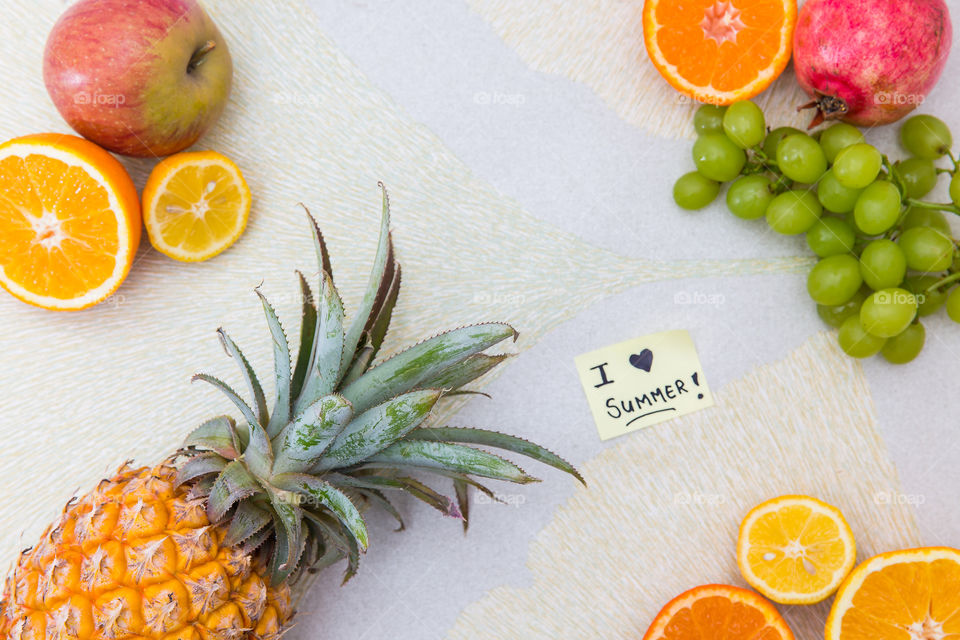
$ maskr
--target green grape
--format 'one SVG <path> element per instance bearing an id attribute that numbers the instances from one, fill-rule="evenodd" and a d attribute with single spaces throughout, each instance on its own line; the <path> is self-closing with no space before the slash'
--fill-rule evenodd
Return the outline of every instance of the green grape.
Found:
<path id="1" fill-rule="evenodd" d="M 874 292 L 864 301 L 860 313 L 860 321 L 865 331 L 882 338 L 890 338 L 899 334 L 906 329 L 916 316 L 918 306 L 916 297 L 910 292 L 901 288 L 889 288 Z"/>
<path id="2" fill-rule="evenodd" d="M 808 135 L 801 133 L 786 136 L 779 144 L 777 150 L 777 163 L 780 170 L 786 177 L 797 182 L 808 184 L 813 184 L 820 178 L 827 169 L 827 161 L 823 150 L 817 141 Z"/>
<path id="3" fill-rule="evenodd" d="M 775 160 L 777 156 L 777 150 L 780 142 L 786 137 L 793 134 L 803 134 L 803 132 L 795 128 L 786 126 L 777 128 L 768 133 L 763 144 L 763 150 L 765 155 L 769 158 Z"/>
<path id="4" fill-rule="evenodd" d="M 711 104 L 703 104 L 695 113 L 693 122 L 696 132 L 700 135 L 707 133 L 723 132 L 723 118 L 727 108 Z"/>
<path id="5" fill-rule="evenodd" d="M 739 175 L 746 162 L 746 155 L 744 151 L 733 143 L 724 133 L 707 133 L 699 137 L 693 145 L 693 158 L 699 172 L 709 179 L 721 182 L 731 181 Z"/>
<path id="6" fill-rule="evenodd" d="M 831 169 L 822 176 L 817 187 L 818 199 L 827 210 L 837 213 L 847 213 L 853 211 L 857 200 L 862 191 L 861 189 L 850 189 L 839 182 Z"/>
<path id="7" fill-rule="evenodd" d="M 960 205 L 960 172 L 952 176 L 949 187 L 949 192 L 951 199 L 955 205 Z"/>
<path id="8" fill-rule="evenodd" d="M 837 123 L 822 131 L 819 140 L 821 146 L 822 146 L 828 162 L 833 163 L 841 150 L 854 144 L 862 143 L 865 141 L 862 133 L 855 126 L 845 123 Z"/>
<path id="9" fill-rule="evenodd" d="M 902 286 L 917 297 L 918 305 L 918 316 L 923 317 L 931 315 L 940 309 L 943 305 L 947 298 L 947 292 L 941 288 L 930 290 L 930 287 L 939 282 L 940 278 L 936 276 L 928 275 L 915 275 L 907 277 Z"/>
<path id="10" fill-rule="evenodd" d="M 843 304 L 834 306 L 817 305 L 817 311 L 822 320 L 828 325 L 835 328 L 839 328 L 849 317 L 854 316 L 859 317 L 859 312 L 862 304 L 870 292 L 867 288 L 861 287 L 850 300 Z"/>
<path id="11" fill-rule="evenodd" d="M 852 227 L 842 219 L 829 217 L 819 219 L 808 231 L 806 235 L 807 244 L 816 255 L 822 258 L 851 252 L 855 242 L 855 233 Z"/>
<path id="12" fill-rule="evenodd" d="M 932 160 L 915 157 L 896 163 L 893 168 L 894 172 L 904 186 L 907 198 L 922 198 L 932 191 L 936 185 L 938 180 L 937 169 Z"/>
<path id="13" fill-rule="evenodd" d="M 932 272 L 943 271 L 949 268 L 954 259 L 955 245 L 952 239 L 938 230 L 930 227 L 914 227 L 904 232 L 900 238 L 899 243 L 906 257 L 907 264 L 910 269 L 923 272 Z"/>
<path id="14" fill-rule="evenodd" d="M 900 139 L 905 149 L 913 155 L 933 160 L 946 155 L 952 146 L 952 135 L 948 126 L 941 120 L 933 116 L 924 114 L 911 117 L 903 125 L 900 131 Z"/>
<path id="15" fill-rule="evenodd" d="M 839 343 L 844 352 L 854 358 L 865 358 L 870 357 L 878 353 L 886 343 L 886 339 L 875 336 L 867 332 L 862 325 L 859 316 L 855 315 L 847 318 L 841 326 L 838 336 Z"/>
<path id="16" fill-rule="evenodd" d="M 731 104 L 723 116 L 722 129 L 732 141 L 742 148 L 750 148 L 763 141 L 765 134 L 765 122 L 763 112 L 753 102 L 747 100 Z"/>
<path id="17" fill-rule="evenodd" d="M 879 235 L 890 229 L 898 221 L 901 211 L 901 198 L 899 190 L 891 183 L 887 181 L 879 181 L 871 184 L 863 190 L 856 203 L 854 210 L 854 216 L 858 227 L 868 235 Z"/>
<path id="18" fill-rule="evenodd" d="M 769 205 L 774 199 L 774 195 L 770 188 L 772 183 L 770 179 L 762 175 L 756 174 L 741 177 L 731 184 L 726 196 L 726 202 L 729 210 L 739 218 L 751 220 L 760 218 L 764 216 Z"/>
<path id="19" fill-rule="evenodd" d="M 881 351 L 884 358 L 892 364 L 905 364 L 915 359 L 923 349 L 925 342 L 925 327 L 918 322 L 910 325 L 901 333 L 887 340 Z"/>
<path id="20" fill-rule="evenodd" d="M 860 269 L 863 280 L 871 289 L 878 290 L 896 287 L 902 283 L 906 274 L 907 266 L 905 255 L 899 245 L 888 238 L 871 241 L 863 250 L 860 257 Z"/>
<path id="21" fill-rule="evenodd" d="M 916 227 L 931 227 L 940 231 L 949 236 L 952 232 L 949 224 L 944 214 L 940 211 L 933 209 L 910 207 L 904 215 L 902 225 L 902 230 L 907 230 Z"/>
<path id="22" fill-rule="evenodd" d="M 875 181 L 882 166 L 882 156 L 876 148 L 866 143 L 858 143 L 845 148 L 838 153 L 833 166 L 833 173 L 841 184 L 852 189 L 863 189 Z"/>
<path id="23" fill-rule="evenodd" d="M 688 210 L 695 210 L 703 208 L 713 202 L 719 193 L 720 184 L 702 175 L 697 171 L 693 171 L 681 176 L 676 182 L 673 189 L 673 196 L 676 203 L 681 207 Z"/>
<path id="24" fill-rule="evenodd" d="M 948 317 L 956 323 L 960 323 L 960 288 L 956 287 L 950 291 L 946 301 L 946 310 Z"/>
<path id="25" fill-rule="evenodd" d="M 807 288 L 811 297 L 817 304 L 827 306 L 836 306 L 846 304 L 857 292 L 863 283 L 857 258 L 847 254 L 842 254 L 821 259 L 812 269 L 808 275 Z"/>
<path id="26" fill-rule="evenodd" d="M 770 204 L 766 212 L 766 219 L 769 225 L 774 231 L 786 235 L 794 235 L 806 232 L 815 224 L 821 215 L 823 210 L 815 195 L 811 191 L 791 190 L 776 196 Z"/>

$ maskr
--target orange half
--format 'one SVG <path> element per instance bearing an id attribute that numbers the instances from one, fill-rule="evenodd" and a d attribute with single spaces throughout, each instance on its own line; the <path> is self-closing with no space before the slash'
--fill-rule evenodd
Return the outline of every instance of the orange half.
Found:
<path id="1" fill-rule="evenodd" d="M 857 567 L 842 585 L 834 601 L 826 626 L 825 640 L 954 640 L 960 638 L 960 550 L 949 548 L 925 548 L 886 553 L 873 557 Z"/>
<path id="2" fill-rule="evenodd" d="M 0 145 L 0 286 L 25 303 L 52 310 L 78 310 L 94 305 L 113 294 L 129 273 L 140 240 L 141 226 L 140 208 L 135 186 L 123 166 L 105 150 L 82 138 L 61 134 L 39 134 L 14 139 Z"/>
<path id="3" fill-rule="evenodd" d="M 724 105 L 751 98 L 763 91 L 784 71 L 791 57 L 793 31 L 797 16 L 797 0 L 646 0 L 643 10 L 644 40 L 649 57 L 662 76 L 677 90 L 700 102 Z"/>
<path id="4" fill-rule="evenodd" d="M 793 634 L 773 604 L 754 592 L 734 586 L 713 584 L 697 587 L 683 593 L 667 604 L 656 617 L 642 640 L 794 640 Z"/>

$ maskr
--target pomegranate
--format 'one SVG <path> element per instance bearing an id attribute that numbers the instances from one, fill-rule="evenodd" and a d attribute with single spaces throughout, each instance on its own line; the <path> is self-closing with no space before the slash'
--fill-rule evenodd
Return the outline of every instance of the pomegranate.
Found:
<path id="1" fill-rule="evenodd" d="M 794 63 L 798 82 L 814 101 L 799 108 L 815 108 L 817 112 L 810 127 L 814 127 L 827 119 L 841 119 L 855 125 L 868 126 L 893 122 L 900 119 L 919 105 L 937 82 L 945 65 L 952 42 L 952 28 L 949 12 L 944 0 L 809 0 L 800 10 L 794 36 Z"/>

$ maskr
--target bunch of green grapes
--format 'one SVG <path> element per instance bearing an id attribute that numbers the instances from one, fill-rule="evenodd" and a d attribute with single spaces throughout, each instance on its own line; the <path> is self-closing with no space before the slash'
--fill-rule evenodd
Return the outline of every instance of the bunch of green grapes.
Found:
<path id="1" fill-rule="evenodd" d="M 726 194 L 727 208 L 743 220 L 764 218 L 771 229 L 785 235 L 805 234 L 806 243 L 818 258 L 807 279 L 807 289 L 825 323 L 839 329 L 838 340 L 843 350 L 852 357 L 863 358 L 880 354 L 891 363 L 902 364 L 913 360 L 923 348 L 926 335 L 921 319 L 945 307 L 948 317 L 960 324 L 960 258 L 945 212 L 960 214 L 960 165 L 951 150 L 953 136 L 945 123 L 930 115 L 917 115 L 904 122 L 899 137 L 911 157 L 893 164 L 853 126 L 839 122 L 812 136 L 788 126 L 768 131 L 762 111 L 749 100 L 723 107 L 704 105 L 696 112 L 694 124 L 699 136 L 692 149 L 696 170 L 681 177 L 674 186 L 674 200 L 683 208 L 693 210 L 707 206 L 719 196 L 722 183 L 731 182 Z M 921 199 L 933 190 L 942 174 L 950 174 L 950 203 L 925 202 Z M 943 169 L 935 163 L 946 156 L 953 166 Z"/>

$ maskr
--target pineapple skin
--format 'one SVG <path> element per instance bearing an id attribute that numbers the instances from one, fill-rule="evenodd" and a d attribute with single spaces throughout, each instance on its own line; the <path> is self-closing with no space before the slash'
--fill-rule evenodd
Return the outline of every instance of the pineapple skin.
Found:
<path id="1" fill-rule="evenodd" d="M 37 545 L 23 552 L 5 584 L 0 609 L 0 640 L 277 640 L 292 618 L 290 589 L 285 585 L 270 586 L 264 562 L 237 549 L 220 546 L 226 525 L 211 525 L 205 512 L 206 498 L 191 496 L 189 486 L 175 487 L 176 468 L 166 465 L 137 468 L 122 467 L 112 478 L 103 480 L 94 491 L 68 503 L 58 521 L 50 525 Z"/>

